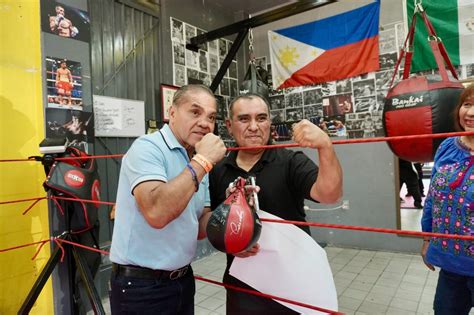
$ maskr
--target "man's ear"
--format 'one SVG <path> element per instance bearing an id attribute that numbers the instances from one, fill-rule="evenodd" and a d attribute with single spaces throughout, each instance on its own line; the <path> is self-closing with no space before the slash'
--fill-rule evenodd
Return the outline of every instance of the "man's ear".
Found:
<path id="1" fill-rule="evenodd" d="M 168 113 L 170 118 L 174 118 L 176 114 L 176 107 L 175 105 L 171 105 L 168 109 Z"/>
<path id="2" fill-rule="evenodd" d="M 228 118 L 226 118 L 225 122 L 229 135 L 232 136 L 231 128 L 232 124 L 231 120 Z"/>

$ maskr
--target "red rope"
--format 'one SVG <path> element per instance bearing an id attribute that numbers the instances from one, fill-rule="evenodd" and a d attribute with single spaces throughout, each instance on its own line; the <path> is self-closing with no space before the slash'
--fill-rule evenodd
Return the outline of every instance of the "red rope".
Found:
<path id="1" fill-rule="evenodd" d="M 195 279 L 210 283 L 228 288 L 234 290 L 254 295 L 267 298 L 269 299 L 273 299 L 289 303 L 295 305 L 300 306 L 314 310 L 330 314 L 344 314 L 339 312 L 307 304 L 283 298 L 268 294 L 262 293 L 258 291 L 243 288 L 232 285 L 226 284 L 212 280 L 201 277 L 202 276 L 195 275 L 194 277 Z"/>
<path id="2" fill-rule="evenodd" d="M 38 197 L 34 198 L 20 199 L 15 200 L 7 201 L 0 202 L 0 205 L 4 204 L 8 204 L 24 202 L 29 201 L 38 201 L 43 199 L 47 199 L 47 197 Z"/>
<path id="3" fill-rule="evenodd" d="M 98 204 L 109 205 L 115 205 L 115 203 L 113 202 L 99 201 L 83 199 L 76 198 L 62 197 L 54 196 L 52 196 L 47 199 L 55 200 L 54 199 L 62 200 L 73 201 L 81 202 Z"/>
<path id="4" fill-rule="evenodd" d="M 42 244 L 46 242 L 48 242 L 51 240 L 47 239 L 49 240 L 44 240 L 36 242 L 30 243 L 25 244 L 12 247 L 1 249 L 0 248 L 0 253 L 22 248 L 39 244 Z"/>
<path id="5" fill-rule="evenodd" d="M 470 240 L 474 240 L 474 236 L 464 235 L 448 234 L 428 232 L 423 232 L 393 229 L 358 226 L 345 225 L 310 222 L 294 221 L 278 219 L 273 219 L 261 218 L 261 221 L 289 224 L 327 228 L 341 229 L 361 231 L 382 233 L 393 234 L 397 234 L 401 235 L 434 237 L 451 239 Z M 115 202 L 98 201 L 74 198 L 60 197 L 51 196 L 53 197 L 41 197 L 54 200 L 57 199 L 81 202 L 102 204 L 109 205 L 115 205 Z M 41 198 L 31 198 L 29 199 L 23 199 L 19 201 L 36 200 Z M 16 201 L 14 201 L 3 202 L 6 203 L 12 203 Z"/>
<path id="6" fill-rule="evenodd" d="M 382 233 L 395 234 L 417 236 L 422 236 L 454 239 L 469 240 L 474 240 L 474 236 L 464 235 L 447 234 L 428 232 L 424 232 L 401 230 L 381 228 L 377 228 L 358 226 L 342 225 L 311 222 L 291 221 L 287 220 L 275 219 L 261 218 L 261 221 L 267 222 L 299 225 L 306 226 L 310 226 L 326 228 L 330 228 L 352 230 L 361 231 Z"/>
<path id="7" fill-rule="evenodd" d="M 458 132 L 442 133 L 432 134 L 414 135 L 400 136 L 384 137 L 364 138 L 358 139 L 336 140 L 332 141 L 332 145 L 343 144 L 355 144 L 362 143 L 381 142 L 388 141 L 386 142 L 408 140 L 427 139 L 431 139 L 449 137 L 459 136 L 466 135 L 474 135 L 473 131 L 469 132 Z M 268 149 L 284 148 L 295 147 L 301 147 L 301 145 L 297 143 L 290 143 L 286 144 L 267 145 L 248 147 L 238 147 L 226 148 L 230 151 L 245 150 Z"/>
<path id="8" fill-rule="evenodd" d="M 460 136 L 464 135 L 469 136 L 474 135 L 474 131 L 467 132 L 463 131 L 464 132 L 458 132 L 440 133 L 432 134 L 410 135 L 402 136 L 382 137 L 366 138 L 358 139 L 336 140 L 332 141 L 333 145 L 340 144 L 353 144 L 362 143 L 381 142 L 388 141 L 386 142 L 407 140 L 426 139 L 430 139 Z M 297 143 L 287 143 L 285 144 L 268 145 L 247 147 L 235 147 L 227 148 L 228 151 L 247 150 L 270 149 L 300 147 L 302 146 Z M 79 157 L 70 157 L 54 158 L 58 161 L 88 159 L 113 158 L 123 157 L 125 154 L 116 154 L 112 155 L 91 155 Z M 0 160 L 0 162 L 34 161 L 33 159 L 11 159 L 9 160 Z"/>

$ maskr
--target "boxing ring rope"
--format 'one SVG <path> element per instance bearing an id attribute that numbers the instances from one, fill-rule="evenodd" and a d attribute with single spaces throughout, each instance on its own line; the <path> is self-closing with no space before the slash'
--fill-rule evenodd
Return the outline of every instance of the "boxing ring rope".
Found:
<path id="1" fill-rule="evenodd" d="M 469 136 L 474 135 L 474 131 L 463 131 L 461 132 L 455 132 L 431 134 L 409 135 L 403 136 L 381 137 L 354 139 L 336 140 L 332 141 L 332 145 L 345 144 L 371 143 L 374 142 L 385 142 L 409 140 L 426 139 L 433 139 L 458 136 Z M 247 150 L 264 149 L 290 148 L 292 147 L 303 147 L 297 143 L 287 143 L 285 144 L 278 144 L 257 146 L 245 147 L 230 147 L 226 149 L 229 151 Z M 110 155 L 89 155 L 85 157 L 68 157 L 54 158 L 54 160 L 61 161 L 83 159 L 90 159 L 113 158 L 123 157 L 125 154 L 114 154 Z M 11 162 L 41 161 L 35 158 L 37 157 L 30 157 L 25 159 L 0 159 L 0 163 Z"/>
<path id="2" fill-rule="evenodd" d="M 349 230 L 402 235 L 422 237 L 433 237 L 474 241 L 474 236 L 412 231 L 382 228 L 321 223 L 315 222 L 289 221 L 289 220 L 260 218 L 262 222 L 287 224 Z M 452 132 L 448 133 L 430 134 L 387 137 L 379 137 L 360 139 L 336 140 L 332 141 L 332 144 L 348 144 L 399 141 L 406 140 L 431 139 L 457 136 L 468 135 L 474 135 L 474 132 Z M 342 314 L 342 313 L 303 303 L 259 292 L 222 283 L 195 275 L 195 279 L 257 296 L 269 298 L 304 307 L 329 314 Z M 44 245 L 48 242 L 54 241 L 62 251 L 64 257 L 64 250 L 61 243 L 64 243 L 100 253 L 107 256 L 110 252 L 66 240 L 59 237 L 50 237 L 52 238 L 26 244 L 0 249 L 0 253 L 16 250 L 30 246 L 39 245 L 34 255 L 31 259 L 35 259 Z M 114 202 L 100 201 L 54 196 L 48 196 L 44 197 L 28 198 L 4 201 L 0 201 L 0 205 L 34 201 L 26 210 L 21 213 L 24 215 L 40 201 L 45 199 L 52 200 L 62 200 L 107 205 L 111 206 L 116 204 Z M 288 143 L 286 144 L 267 145 L 248 147 L 239 147 L 227 148 L 228 151 L 265 149 L 287 148 L 294 147 L 302 147 L 297 143 Z M 94 159 L 123 157 L 125 154 L 114 154 L 112 155 L 102 155 L 79 157 L 69 157 L 53 158 L 57 161 L 62 161 L 84 159 Z M 42 161 L 37 157 L 30 157 L 26 159 L 8 159 L 0 160 L 0 163 L 13 162 L 19 162 Z"/>

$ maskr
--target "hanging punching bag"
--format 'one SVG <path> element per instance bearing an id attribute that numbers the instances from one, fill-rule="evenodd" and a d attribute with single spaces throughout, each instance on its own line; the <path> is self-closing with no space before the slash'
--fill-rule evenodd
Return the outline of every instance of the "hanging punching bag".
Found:
<path id="1" fill-rule="evenodd" d="M 424 10 L 415 10 L 405 44 L 396 63 L 395 70 L 389 90 L 385 99 L 385 104 L 383 113 L 384 121 L 384 128 L 387 136 L 400 136 L 450 132 L 454 131 L 452 112 L 464 87 L 457 79 L 457 74 L 448 56 L 444 45 L 436 35 L 435 31 Z M 416 76 L 408 78 L 413 55 L 413 51 L 404 51 L 409 41 L 409 48 L 413 46 L 416 21 L 416 14 L 420 12 L 430 35 L 428 39 L 439 69 L 439 75 Z M 445 138 L 436 139 L 420 139 L 389 142 L 390 147 L 394 154 L 403 159 L 414 162 L 427 162 L 432 161 L 439 145 Z M 392 87 L 393 81 L 397 73 L 401 60 L 405 55 L 405 65 L 402 80 Z M 452 77 L 448 75 L 444 61 L 449 68 Z"/>
<path id="2" fill-rule="evenodd" d="M 257 94 L 263 97 L 268 100 L 269 91 L 267 83 L 263 80 L 261 74 L 265 74 L 265 70 L 259 67 L 259 70 L 253 61 L 251 61 L 247 70 L 247 72 L 241 85 L 239 91 L 239 95 L 252 94 Z"/>

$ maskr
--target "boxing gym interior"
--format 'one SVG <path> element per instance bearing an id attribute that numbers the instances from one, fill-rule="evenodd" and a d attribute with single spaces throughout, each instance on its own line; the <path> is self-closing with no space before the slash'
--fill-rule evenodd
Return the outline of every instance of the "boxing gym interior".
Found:
<path id="1" fill-rule="evenodd" d="M 109 255 L 115 222 L 115 208 L 122 158 L 138 137 L 159 131 L 169 121 L 174 92 L 186 84 L 207 85 L 218 100 L 214 133 L 230 148 L 237 146 L 225 123 L 231 101 L 241 93 L 263 91 L 268 102 L 271 127 L 269 150 L 299 150 L 319 165 L 317 150 L 293 144 L 292 126 L 304 119 L 328 134 L 343 171 L 343 194 L 336 203 L 328 204 L 304 200 L 304 213 L 312 236 L 287 237 L 281 232 L 282 243 L 274 244 L 276 258 L 263 250 L 236 270 L 250 279 L 247 283 L 267 299 L 272 299 L 298 314 L 435 314 L 433 307 L 440 268 L 428 269 L 421 255 L 423 241 L 442 236 L 421 230 L 424 207 L 430 191 L 435 154 L 443 139 L 464 135 L 453 128 L 451 115 L 464 88 L 474 82 L 474 1 L 404 0 L 239 0 L 5 0 L 0 2 L 0 187 L 0 314 L 111 314 L 109 295 L 112 266 Z M 227 254 L 205 239 L 199 240 L 191 265 L 195 276 L 194 314 L 226 314 L 226 286 L 222 284 Z M 461 238 L 465 247 L 473 246 L 472 222 L 468 232 L 442 232 L 452 239 Z M 262 230 L 294 225 L 290 222 L 276 223 L 262 218 Z M 86 175 L 87 185 L 70 183 L 78 179 L 77 169 Z M 472 212 L 472 186 L 466 187 L 470 196 Z"/>

